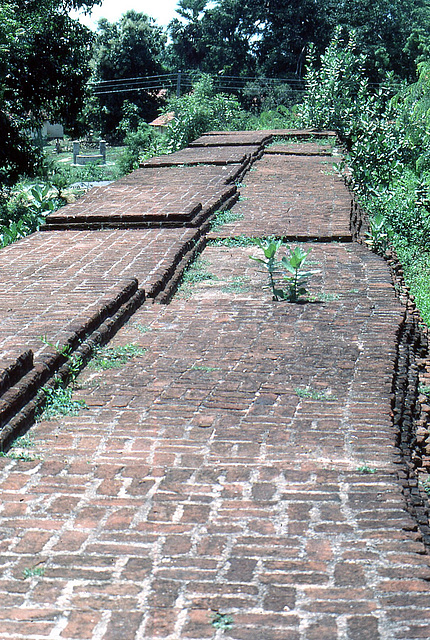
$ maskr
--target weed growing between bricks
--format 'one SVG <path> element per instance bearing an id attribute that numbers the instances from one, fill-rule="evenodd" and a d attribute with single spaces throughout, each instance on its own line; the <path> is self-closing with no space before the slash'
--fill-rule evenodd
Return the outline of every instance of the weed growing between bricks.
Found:
<path id="1" fill-rule="evenodd" d="M 208 269 L 211 263 L 199 256 L 194 260 L 193 260 L 184 272 L 180 283 L 177 292 L 178 297 L 187 299 L 192 295 L 193 285 L 206 281 L 213 281 L 218 279 L 216 275 L 212 274 Z"/>
<path id="2" fill-rule="evenodd" d="M 88 365 L 89 368 L 101 371 L 111 369 L 120 368 L 136 357 L 143 356 L 147 350 L 139 345 L 133 344 L 127 344 L 122 346 L 110 347 L 107 346 L 96 349 Z"/>

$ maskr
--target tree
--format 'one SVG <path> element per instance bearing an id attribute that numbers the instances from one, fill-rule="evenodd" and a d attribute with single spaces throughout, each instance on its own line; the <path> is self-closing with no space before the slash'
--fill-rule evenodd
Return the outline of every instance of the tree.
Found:
<path id="1" fill-rule="evenodd" d="M 20 173 L 30 173 L 37 163 L 37 156 L 28 138 L 28 132 L 39 127 L 44 119 L 57 119 L 72 129 L 82 108 L 85 94 L 84 88 L 90 73 L 88 55 L 91 32 L 69 17 L 69 10 L 79 8 L 88 9 L 97 2 L 89 0 L 3 0 L 0 9 L 0 125 L 3 136 L 0 147 L 0 178 L 2 183 L 15 181 Z"/>
<path id="2" fill-rule="evenodd" d="M 94 73 L 93 77 L 95 81 L 107 81 L 146 77 L 163 73 L 163 67 L 161 62 L 166 42 L 166 36 L 162 28 L 157 26 L 153 19 L 142 13 L 131 10 L 125 13 L 117 23 L 110 23 L 105 19 L 100 20 L 93 51 Z M 127 92 L 120 92 L 112 88 L 106 89 L 106 93 L 101 93 L 98 88 L 98 110 L 100 119 L 99 124 L 103 135 L 114 135 L 121 119 L 123 113 L 122 108 L 125 100 L 129 101 L 138 106 L 138 116 L 147 119 L 155 117 L 159 104 L 159 100 L 155 94 L 141 89 L 128 88 Z"/>
<path id="3" fill-rule="evenodd" d="M 430 51 L 430 6 L 428 0 L 313 0 L 216 0 L 181 0 L 178 12 L 184 21 L 174 20 L 170 26 L 173 55 L 179 65 L 212 73 L 230 73 L 236 75 L 251 73 L 271 77 L 302 77 L 307 52 L 311 42 L 317 56 L 322 54 L 333 36 L 336 26 L 342 26 L 345 33 L 356 31 L 357 45 L 368 60 L 367 73 L 369 79 L 378 82 L 384 79 L 388 71 L 394 71 L 397 77 L 411 79 L 415 73 L 415 58 L 419 55 L 423 60 Z"/>
<path id="4" fill-rule="evenodd" d="M 330 20 L 332 25 L 342 26 L 348 32 L 352 30 L 356 33 L 357 44 L 368 59 L 367 71 L 368 77 L 374 81 L 379 81 L 384 78 L 387 72 L 392 71 L 400 78 L 411 80 L 416 77 L 416 63 L 415 58 L 429 50 L 430 38 L 429 3 L 425 0 L 344 0 L 330 7 L 331 16 Z"/>

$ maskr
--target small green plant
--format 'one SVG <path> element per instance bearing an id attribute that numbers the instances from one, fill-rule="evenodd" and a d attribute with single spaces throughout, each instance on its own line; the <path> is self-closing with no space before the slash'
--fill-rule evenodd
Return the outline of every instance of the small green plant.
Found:
<path id="1" fill-rule="evenodd" d="M 51 388 L 44 388 L 45 400 L 42 411 L 36 416 L 37 421 L 46 420 L 50 420 L 60 416 L 65 416 L 69 415 L 73 416 L 78 415 L 79 411 L 87 407 L 85 401 L 81 400 L 72 400 L 73 390 L 71 387 L 65 387 L 61 385 Z"/>
<path id="2" fill-rule="evenodd" d="M 372 474 L 376 473 L 376 469 L 370 467 L 366 464 L 364 464 L 357 467 L 357 471 L 364 474 Z"/>
<path id="3" fill-rule="evenodd" d="M 250 290 L 249 282 L 250 282 L 249 278 L 245 276 L 239 276 L 234 278 L 229 282 L 226 285 L 222 286 L 221 291 L 225 293 L 244 293 Z"/>
<path id="4" fill-rule="evenodd" d="M 191 370 L 208 372 L 218 371 L 221 369 L 218 367 L 214 367 L 202 365 L 193 365 L 191 368 Z"/>
<path id="5" fill-rule="evenodd" d="M 40 337 L 40 340 L 45 344 L 51 348 L 58 354 L 64 357 L 67 361 L 69 369 L 68 380 L 74 387 L 77 377 L 84 365 L 82 357 L 77 354 L 73 354 L 73 348 L 69 345 L 61 345 L 58 340 L 55 344 L 50 342 L 45 335 Z"/>
<path id="6" fill-rule="evenodd" d="M 238 247 L 245 247 L 254 246 L 256 242 L 256 238 L 248 237 L 243 235 L 239 235 L 239 236 L 223 238 L 216 238 L 208 240 L 208 246 L 215 246 Z"/>
<path id="7" fill-rule="evenodd" d="M 419 390 L 420 393 L 429 397 L 430 397 L 430 386 L 426 385 L 420 385 L 418 390 Z"/>
<path id="8" fill-rule="evenodd" d="M 298 246 L 290 250 L 289 255 L 283 256 L 280 262 L 276 259 L 278 250 L 282 244 L 282 240 L 270 240 L 264 241 L 256 238 L 255 243 L 264 252 L 264 258 L 250 256 L 250 258 L 264 265 L 268 271 L 269 279 L 269 283 L 274 301 L 284 300 L 293 303 L 298 302 L 300 297 L 308 293 L 305 286 L 309 277 L 315 272 L 310 271 L 306 272 L 301 270 L 311 250 L 305 252 Z M 280 269 L 284 271 L 283 279 L 288 284 L 286 289 L 279 287 L 276 280 L 279 277 Z"/>
<path id="9" fill-rule="evenodd" d="M 423 480 L 419 480 L 419 484 L 422 489 L 430 496 L 430 477 L 428 476 L 427 478 Z"/>
<path id="10" fill-rule="evenodd" d="M 221 211 L 216 213 L 214 218 L 211 223 L 211 230 L 215 231 L 227 224 L 235 223 L 238 220 L 243 219 L 243 214 L 233 212 L 229 210 L 225 211 Z"/>
<path id="11" fill-rule="evenodd" d="M 327 391 L 320 391 L 315 389 L 311 389 L 309 386 L 305 388 L 295 388 L 295 392 L 298 397 L 302 398 L 315 400 L 320 401 L 336 401 L 337 397 Z"/>
<path id="12" fill-rule="evenodd" d="M 312 302 L 313 301 L 326 302 L 331 302 L 340 299 L 340 294 L 325 292 L 321 292 L 311 297 Z"/>
<path id="13" fill-rule="evenodd" d="M 223 614 L 217 611 L 214 615 L 211 623 L 214 628 L 224 630 L 230 630 L 233 626 L 233 617 L 227 614 Z"/>
<path id="14" fill-rule="evenodd" d="M 23 570 L 23 575 L 24 579 L 27 579 L 33 577 L 42 577 L 45 573 L 45 568 L 43 567 L 33 566 L 35 567 L 28 567 Z"/>
<path id="15" fill-rule="evenodd" d="M 152 328 L 146 325 L 136 322 L 134 322 L 132 326 L 137 329 L 140 333 L 146 333 L 152 331 Z"/>
<path id="16" fill-rule="evenodd" d="M 369 230 L 366 234 L 367 239 L 365 241 L 371 249 L 380 255 L 385 255 L 393 235 L 392 229 L 388 226 L 386 217 L 379 213 L 370 218 L 369 223 Z"/>
<path id="17" fill-rule="evenodd" d="M 38 457 L 32 455 L 27 453 L 13 450 L 9 450 L 8 452 L 0 452 L 0 458 L 7 458 L 13 460 L 25 462 L 32 462 L 38 459 Z"/>
<path id="18" fill-rule="evenodd" d="M 97 350 L 89 364 L 89 367 L 100 371 L 105 370 L 113 369 L 121 367 L 134 358 L 144 355 L 147 350 L 139 345 L 133 344 L 126 344 L 126 345 L 114 347 L 104 347 Z"/>
<path id="19" fill-rule="evenodd" d="M 183 274 L 181 283 L 178 290 L 178 297 L 187 298 L 191 295 L 193 286 L 199 283 L 210 280 L 218 280 L 217 276 L 209 272 L 208 269 L 210 263 L 199 256 L 190 264 Z"/>
<path id="20" fill-rule="evenodd" d="M 0 457 L 6 458 L 14 460 L 28 462 L 32 462 L 39 459 L 39 456 L 34 455 L 28 452 L 27 450 L 33 447 L 35 443 L 31 434 L 27 434 L 17 438 L 13 443 L 9 451 L 5 452 L 0 452 Z"/>

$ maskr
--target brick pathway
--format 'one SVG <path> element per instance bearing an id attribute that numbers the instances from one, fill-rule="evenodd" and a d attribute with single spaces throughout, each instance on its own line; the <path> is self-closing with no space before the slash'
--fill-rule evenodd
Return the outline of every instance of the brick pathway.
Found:
<path id="1" fill-rule="evenodd" d="M 402 464 L 391 419 L 391 389 L 396 356 L 396 333 L 403 316 L 385 262 L 348 238 L 349 196 L 334 175 L 315 170 L 322 157 L 300 158 L 302 205 L 297 207 L 298 179 L 294 182 L 289 156 L 263 156 L 239 187 L 243 200 L 234 206 L 244 217 L 214 232 L 201 257 L 206 278 L 180 292 L 169 305 L 145 303 L 116 335 L 110 346 L 138 345 L 147 350 L 117 369 L 99 370 L 89 367 L 81 374 L 75 396 L 88 404 L 78 415 L 39 423 L 30 430 L 32 444 L 26 451 L 33 460 L 0 459 L 0 567 L 0 640 L 413 640 L 430 638 L 430 565 L 416 522 L 407 513 L 398 477 Z M 81 246 L 82 282 L 94 272 L 87 262 L 93 253 L 110 259 L 105 282 L 115 291 L 115 279 L 136 277 L 148 287 L 193 230 L 42 232 L 9 249 L 23 282 L 34 277 L 37 262 L 25 248 L 37 242 L 40 268 L 50 269 L 41 257 L 45 241 L 59 283 L 63 259 L 65 273 L 76 274 L 73 247 Z M 221 238 L 268 233 L 281 234 L 289 219 L 299 238 L 308 235 L 312 218 L 312 235 L 347 237 L 348 242 L 310 243 L 311 302 L 293 305 L 271 302 L 264 275 L 249 257 L 259 251 L 243 242 L 233 246 Z M 255 212 L 266 208 L 274 186 L 290 204 L 267 220 L 267 231 Z M 68 233 L 73 240 L 63 243 L 64 259 L 52 239 Z M 105 250 L 104 238 L 110 238 L 114 253 Z M 103 281 L 103 267 L 94 267 Z"/>

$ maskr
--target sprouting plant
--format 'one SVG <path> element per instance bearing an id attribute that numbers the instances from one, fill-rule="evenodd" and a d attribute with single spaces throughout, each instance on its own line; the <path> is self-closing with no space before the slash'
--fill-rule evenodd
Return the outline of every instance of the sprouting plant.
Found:
<path id="1" fill-rule="evenodd" d="M 393 232 L 387 223 L 386 217 L 379 213 L 377 213 L 369 219 L 369 232 L 366 234 L 367 238 L 365 241 L 373 251 L 380 255 L 384 255 L 388 248 L 393 234 Z"/>
<path id="2" fill-rule="evenodd" d="M 69 370 L 68 381 L 74 386 L 77 377 L 84 365 L 82 357 L 78 354 L 73 354 L 73 348 L 69 345 L 61 345 L 58 340 L 55 344 L 50 342 L 45 335 L 40 337 L 40 340 L 45 344 L 50 347 L 58 354 L 62 356 L 67 360 Z"/>
<path id="3" fill-rule="evenodd" d="M 290 275 L 284 276 L 284 280 L 288 282 L 288 287 L 285 298 L 290 302 L 297 302 L 300 296 L 308 293 L 306 288 L 307 280 L 314 272 L 309 271 L 305 272 L 301 270 L 311 250 L 305 252 L 299 247 L 295 247 L 294 250 L 290 248 L 290 256 L 284 256 L 282 259 L 282 264 L 289 273 Z"/>
<path id="4" fill-rule="evenodd" d="M 305 286 L 309 277 L 315 272 L 310 271 L 306 272 L 301 270 L 311 250 L 305 252 L 298 246 L 290 250 L 289 255 L 283 256 L 279 263 L 276 259 L 276 254 L 282 243 L 282 240 L 269 240 L 265 242 L 260 239 L 256 239 L 255 244 L 260 247 L 264 254 L 264 258 L 250 256 L 250 258 L 264 265 L 267 269 L 269 276 L 269 282 L 274 301 L 284 300 L 293 303 L 298 301 L 300 297 L 308 292 Z M 280 270 L 284 271 L 283 279 L 287 282 L 287 289 L 282 288 L 276 283 L 276 278 L 279 274 Z"/>
<path id="5" fill-rule="evenodd" d="M 24 579 L 26 579 L 32 577 L 39 577 L 43 576 L 45 572 L 45 567 L 34 566 L 32 567 L 26 567 L 23 571 L 23 575 Z"/>
<path id="6" fill-rule="evenodd" d="M 226 630 L 231 629 L 233 625 L 233 617 L 229 615 L 220 613 L 221 612 L 216 612 L 212 620 L 212 626 L 217 629 Z"/>
<path id="7" fill-rule="evenodd" d="M 259 263 L 264 265 L 267 269 L 269 277 L 269 283 L 272 290 L 274 300 L 279 301 L 279 290 L 276 285 L 275 280 L 275 273 L 277 265 L 276 260 L 276 255 L 278 250 L 282 243 L 282 240 L 269 240 L 265 242 L 260 239 L 255 239 L 254 243 L 263 251 L 264 258 L 255 257 L 250 255 L 250 259 L 254 260 Z"/>

